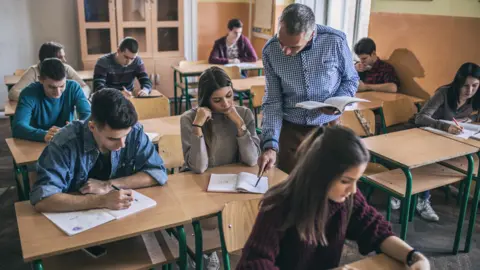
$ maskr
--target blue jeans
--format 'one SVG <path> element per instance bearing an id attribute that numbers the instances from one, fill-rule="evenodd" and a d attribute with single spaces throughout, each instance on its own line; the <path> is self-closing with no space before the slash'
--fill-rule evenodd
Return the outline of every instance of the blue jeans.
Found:
<path id="1" fill-rule="evenodd" d="M 430 196 L 430 191 L 426 191 L 419 194 L 419 196 L 420 198 L 424 200 L 429 198 Z"/>

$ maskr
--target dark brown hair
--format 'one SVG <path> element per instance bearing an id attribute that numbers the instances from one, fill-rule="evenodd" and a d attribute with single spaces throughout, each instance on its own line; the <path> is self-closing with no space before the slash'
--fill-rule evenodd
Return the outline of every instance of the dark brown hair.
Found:
<path id="1" fill-rule="evenodd" d="M 288 207 L 286 218 L 280 228 L 284 230 L 295 227 L 301 240 L 315 244 L 328 245 L 325 234 L 325 226 L 328 221 L 328 193 L 333 183 L 346 171 L 351 168 L 369 162 L 369 153 L 359 137 L 351 130 L 343 127 L 335 126 L 315 129 L 300 145 L 297 152 L 297 164 L 285 182 L 275 186 L 268 190 L 261 202 L 262 211 L 268 211 L 276 207 Z M 353 193 L 346 201 L 349 218 L 353 205 Z"/>
<path id="2" fill-rule="evenodd" d="M 210 102 L 211 97 L 214 92 L 223 87 L 232 86 L 231 80 L 227 73 L 221 68 L 215 66 L 210 68 L 209 68 L 202 73 L 199 79 L 198 86 L 198 107 L 206 107 L 212 110 Z M 206 122 L 202 129 L 204 136 L 207 149 L 210 149 L 211 144 L 212 140 L 212 127 L 210 122 Z"/>

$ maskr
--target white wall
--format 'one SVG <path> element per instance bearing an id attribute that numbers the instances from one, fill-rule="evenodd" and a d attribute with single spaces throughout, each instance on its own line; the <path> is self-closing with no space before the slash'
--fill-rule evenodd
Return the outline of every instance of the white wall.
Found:
<path id="1" fill-rule="evenodd" d="M 64 44 L 68 61 L 73 67 L 78 69 L 80 65 L 80 47 L 79 42 L 76 0 L 1 0 L 0 17 L 0 107 L 2 111 L 7 98 L 7 88 L 3 82 L 3 76 L 12 74 L 17 69 L 22 69 L 38 62 L 38 50 L 41 44 L 47 41 L 55 41 Z"/>

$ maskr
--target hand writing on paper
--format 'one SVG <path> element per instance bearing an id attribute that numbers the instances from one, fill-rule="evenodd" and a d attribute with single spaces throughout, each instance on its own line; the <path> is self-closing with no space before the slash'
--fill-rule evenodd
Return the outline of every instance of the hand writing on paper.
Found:
<path id="1" fill-rule="evenodd" d="M 44 138 L 45 142 L 50 142 L 54 136 L 60 129 L 59 127 L 53 126 L 47 131 L 47 133 Z"/>
<path id="2" fill-rule="evenodd" d="M 111 183 L 108 181 L 103 181 L 90 178 L 80 189 L 79 191 L 83 194 L 105 194 L 113 190 Z"/>
<path id="3" fill-rule="evenodd" d="M 463 128 L 462 126 L 450 125 L 448 129 L 448 133 L 457 135 L 458 134 L 462 133 L 463 132 Z"/>
<path id="4" fill-rule="evenodd" d="M 142 90 L 134 90 L 134 96 L 137 97 L 141 97 L 148 96 L 148 90 L 144 89 L 140 89 Z"/>
<path id="5" fill-rule="evenodd" d="M 131 98 L 132 97 L 132 93 L 129 91 L 128 91 L 124 86 L 122 91 L 121 91 L 123 95 L 127 98 Z"/>
<path id="6" fill-rule="evenodd" d="M 108 193 L 102 196 L 103 200 L 102 206 L 109 209 L 116 210 L 126 209 L 130 207 L 133 200 L 132 191 L 132 190 L 113 190 Z"/>

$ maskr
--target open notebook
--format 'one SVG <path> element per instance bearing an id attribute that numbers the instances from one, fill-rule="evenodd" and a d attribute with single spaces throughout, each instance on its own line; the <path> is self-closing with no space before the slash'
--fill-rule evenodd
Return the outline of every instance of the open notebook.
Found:
<path id="1" fill-rule="evenodd" d="M 464 128 L 463 131 L 459 134 L 451 134 L 442 130 L 440 130 L 430 127 L 424 127 L 423 129 L 427 130 L 431 132 L 439 134 L 443 134 L 457 137 L 458 138 L 467 139 L 471 138 L 473 139 L 480 140 L 480 125 L 465 123 L 458 123 Z M 440 120 L 441 121 L 447 123 L 451 125 L 455 125 L 456 124 L 452 121 Z"/>
<path id="2" fill-rule="evenodd" d="M 325 107 L 329 107 L 334 108 L 343 113 L 343 112 L 347 106 L 357 102 L 370 102 L 369 100 L 361 99 L 362 98 L 350 97 L 342 96 L 340 97 L 333 97 L 328 99 L 323 102 L 309 101 L 302 102 L 296 104 L 296 107 L 303 108 L 309 110 L 317 109 Z"/>
<path id="3" fill-rule="evenodd" d="M 268 178 L 264 176 L 260 180 L 256 188 L 255 185 L 258 179 L 256 175 L 250 173 L 242 172 L 238 174 L 211 174 L 210 181 L 207 190 L 209 192 L 218 192 L 237 193 L 241 192 L 254 193 L 264 194 L 268 189 Z"/>
<path id="4" fill-rule="evenodd" d="M 149 139 L 150 141 L 154 141 L 159 135 L 158 133 L 153 133 L 145 132 L 145 133 Z"/>
<path id="5" fill-rule="evenodd" d="M 120 210 L 98 209 L 83 211 L 56 213 L 41 213 L 44 215 L 57 226 L 68 235 L 71 236 L 95 227 L 114 220 L 119 219 L 155 206 L 157 204 L 156 201 L 138 192 L 133 191 L 133 196 L 134 200 L 128 209 Z"/>

